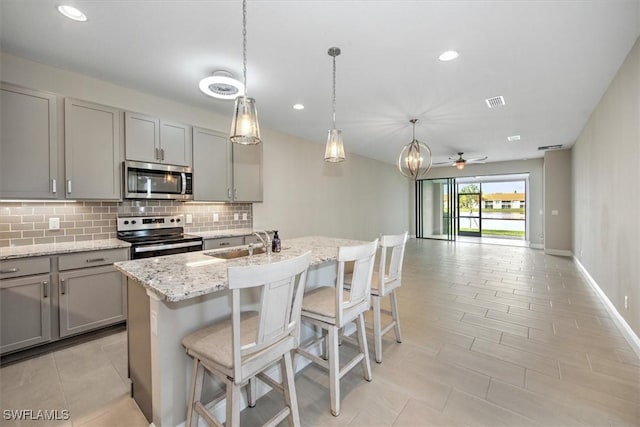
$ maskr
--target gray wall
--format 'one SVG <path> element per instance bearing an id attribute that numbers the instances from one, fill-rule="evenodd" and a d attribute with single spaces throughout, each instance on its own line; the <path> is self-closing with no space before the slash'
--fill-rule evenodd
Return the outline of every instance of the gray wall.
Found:
<path id="1" fill-rule="evenodd" d="M 533 247 L 542 249 L 544 240 L 543 217 L 543 197 L 544 193 L 543 178 L 543 158 L 526 160 L 502 162 L 493 162 L 482 164 L 472 164 L 468 165 L 461 171 L 451 166 L 447 166 L 434 168 L 427 174 L 427 178 L 431 179 L 436 178 L 482 176 L 491 175 L 529 173 L 529 186 L 528 190 L 529 208 L 528 214 L 530 223 L 528 239 Z M 412 218 L 412 227 L 415 228 L 415 223 Z"/>
<path id="2" fill-rule="evenodd" d="M 328 164 L 323 161 L 324 145 L 273 131 L 263 126 L 264 184 L 264 202 L 253 205 L 253 227 L 280 228 L 283 241 L 291 237 L 314 234 L 361 239 L 372 239 L 383 233 L 393 233 L 407 230 L 409 226 L 409 206 L 410 184 L 395 170 L 395 166 L 348 153 L 348 138 L 346 142 L 347 160 L 341 164 Z M 1 54 L 0 59 L 2 66 L 0 79 L 7 82 L 125 109 L 206 128 L 227 132 L 230 126 L 233 103 L 229 102 L 229 116 L 222 115 L 171 100 L 147 94 L 74 72 L 51 67 L 8 54 Z M 326 134 L 318 135 L 318 143 L 323 141 Z M 198 90 L 194 82 L 194 88 L 184 90 Z"/>
<path id="3" fill-rule="evenodd" d="M 545 151 L 544 160 L 544 229 L 545 235 L 544 248 L 547 253 L 559 255 L 571 255 L 572 241 L 572 208 L 571 177 L 572 165 L 571 150 Z"/>
<path id="4" fill-rule="evenodd" d="M 573 148 L 573 173 L 572 177 L 574 217 L 573 250 L 575 255 L 605 293 L 636 334 L 640 336 L 640 168 L 640 39 L 638 39 L 624 63 L 594 111 Z M 624 308 L 624 295 L 629 297 L 629 309 Z"/>

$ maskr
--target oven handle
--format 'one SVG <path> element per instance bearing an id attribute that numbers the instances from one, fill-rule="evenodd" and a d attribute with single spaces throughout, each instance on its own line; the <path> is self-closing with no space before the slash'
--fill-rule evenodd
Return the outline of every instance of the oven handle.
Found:
<path id="1" fill-rule="evenodd" d="M 153 251 L 160 250 L 167 250 L 179 248 L 185 248 L 189 247 L 202 246 L 202 241 L 195 241 L 193 242 L 187 242 L 171 244 L 162 244 L 146 246 L 135 247 L 133 248 L 135 253 L 140 253 Z"/>

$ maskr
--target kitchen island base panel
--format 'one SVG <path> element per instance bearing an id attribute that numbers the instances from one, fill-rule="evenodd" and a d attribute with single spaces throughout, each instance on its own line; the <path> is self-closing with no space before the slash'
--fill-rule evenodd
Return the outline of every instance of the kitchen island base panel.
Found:
<path id="1" fill-rule="evenodd" d="M 229 291 L 216 292 L 177 302 L 169 302 L 159 299 L 154 292 L 147 292 L 139 282 L 128 278 L 130 327 L 129 338 L 129 367 L 132 384 L 132 396 L 150 422 L 157 427 L 176 426 L 185 422 L 188 397 L 188 387 L 191 376 L 192 362 L 186 353 L 181 343 L 183 337 L 206 325 L 229 316 L 231 312 L 231 300 Z M 308 268 L 307 289 L 321 284 L 330 285 L 334 283 L 337 268 L 335 262 L 327 262 Z M 314 330 L 303 326 L 301 340 L 310 339 Z M 298 359 L 294 365 L 298 372 L 308 363 Z M 270 388 L 259 386 L 258 397 L 268 392 Z M 224 410 L 222 404 L 221 416 L 224 420 Z M 216 384 L 210 384 L 208 388 L 218 387 Z M 246 407 L 246 402 L 242 401 L 242 407 Z"/>

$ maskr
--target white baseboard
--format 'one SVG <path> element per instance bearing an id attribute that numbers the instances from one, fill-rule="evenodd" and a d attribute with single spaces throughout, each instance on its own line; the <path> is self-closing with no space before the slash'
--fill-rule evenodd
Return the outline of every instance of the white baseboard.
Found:
<path id="1" fill-rule="evenodd" d="M 573 256 L 573 255 L 572 251 L 568 250 L 547 249 L 545 247 L 545 250 L 544 248 L 545 254 L 560 256 L 564 256 L 569 257 Z"/>
<path id="2" fill-rule="evenodd" d="M 529 247 L 533 249 L 540 249 L 540 250 L 544 249 L 544 245 L 540 243 L 530 243 Z"/>
<path id="3" fill-rule="evenodd" d="M 624 337 L 633 349 L 637 356 L 640 358 L 640 339 L 619 312 L 586 269 L 581 263 L 578 258 L 574 256 L 573 259 L 582 274 L 584 275 L 588 282 L 602 301 L 614 322 Z"/>

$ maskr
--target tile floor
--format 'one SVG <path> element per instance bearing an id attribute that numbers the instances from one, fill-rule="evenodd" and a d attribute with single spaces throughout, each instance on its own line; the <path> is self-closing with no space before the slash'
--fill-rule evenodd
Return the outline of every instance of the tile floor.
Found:
<path id="1" fill-rule="evenodd" d="M 614 325 L 613 321 L 570 259 L 545 255 L 542 251 L 525 248 L 412 239 L 406 250 L 403 286 L 398 293 L 404 343 L 397 344 L 390 333 L 383 342 L 384 363 L 372 363 L 374 381 L 367 383 L 357 368 L 342 379 L 342 414 L 335 419 L 329 412 L 327 375 L 320 369 L 310 365 L 295 376 L 303 426 L 347 425 L 352 426 L 585 426 L 640 426 L 640 360 Z M 146 421 L 128 395 L 129 385 L 126 375 L 126 335 L 121 333 L 0 368 L 1 409 L 69 409 L 72 420 L 55 424 L 35 421 L 29 425 L 96 426 L 145 426 Z M 242 411 L 243 425 L 256 425 L 280 409 L 280 396 L 272 392 L 260 399 L 256 408 Z M 27 425 L 4 421 L 2 425 Z"/>

